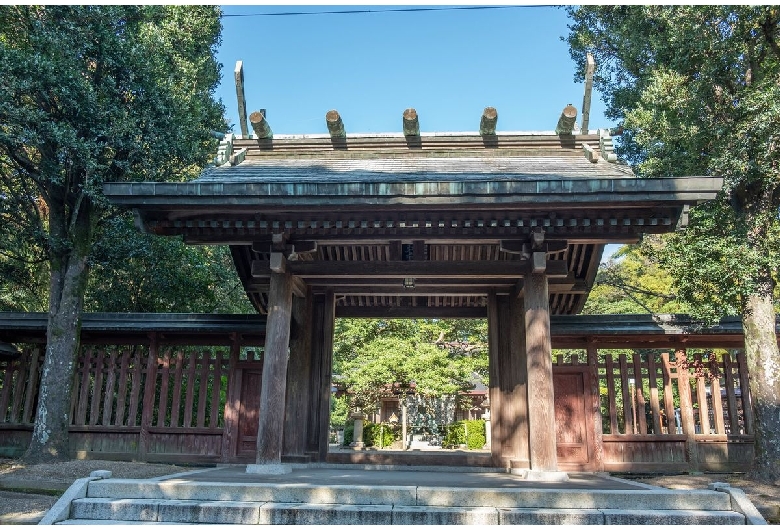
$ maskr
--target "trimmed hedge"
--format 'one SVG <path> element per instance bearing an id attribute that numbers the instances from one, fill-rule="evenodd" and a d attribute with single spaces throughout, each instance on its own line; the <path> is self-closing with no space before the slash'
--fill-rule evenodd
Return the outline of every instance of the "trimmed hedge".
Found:
<path id="1" fill-rule="evenodd" d="M 486 443 L 485 420 L 481 419 L 477 420 L 469 420 L 456 422 L 447 426 L 447 431 L 443 443 L 444 447 L 457 447 L 461 445 L 466 445 L 468 449 L 482 449 Z"/>

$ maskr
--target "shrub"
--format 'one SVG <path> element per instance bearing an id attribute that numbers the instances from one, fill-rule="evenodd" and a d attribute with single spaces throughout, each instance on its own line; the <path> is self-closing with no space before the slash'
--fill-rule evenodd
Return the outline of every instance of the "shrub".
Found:
<path id="1" fill-rule="evenodd" d="M 443 446 L 453 448 L 457 447 L 461 445 L 466 445 L 468 449 L 482 449 L 486 443 L 485 424 L 485 420 L 480 419 L 478 420 L 469 420 L 456 422 L 447 426 Z"/>

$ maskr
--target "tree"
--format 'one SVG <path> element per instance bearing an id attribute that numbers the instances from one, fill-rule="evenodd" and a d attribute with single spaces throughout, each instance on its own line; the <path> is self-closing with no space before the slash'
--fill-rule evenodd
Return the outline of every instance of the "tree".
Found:
<path id="1" fill-rule="evenodd" d="M 455 394 L 472 387 L 475 372 L 484 380 L 487 376 L 487 331 L 485 320 L 426 320 L 338 319 L 336 325 L 333 371 L 339 376 L 338 380 L 351 395 L 353 407 L 366 408 L 375 407 L 383 397 L 394 391 L 403 394 L 413 386 L 416 394 L 432 397 Z"/>
<path id="2" fill-rule="evenodd" d="M 778 207 L 780 203 L 780 43 L 780 7 L 772 6 L 586 6 L 567 8 L 572 21 L 568 38 L 572 57 L 578 65 L 585 65 L 585 53 L 593 53 L 597 67 L 593 83 L 604 95 L 609 118 L 619 121 L 623 131 L 617 151 L 633 165 L 640 176 L 718 175 L 724 177 L 724 187 L 717 201 L 691 212 L 690 229 L 673 237 L 661 259 L 672 274 L 676 290 L 695 309 L 711 319 L 732 311 L 742 316 L 756 427 L 754 475 L 771 480 L 780 479 L 780 361 L 775 330 L 774 289 L 778 260 Z"/>
<path id="3" fill-rule="evenodd" d="M 601 264 L 593 287 L 583 310 L 583 314 L 677 313 L 687 313 L 687 306 L 679 299 L 673 286 L 670 273 L 656 262 L 652 258 L 665 243 L 660 236 L 647 236 L 639 244 L 622 246 L 609 260 Z"/>
<path id="4" fill-rule="evenodd" d="M 112 212 L 101 192 L 102 182 L 130 180 L 183 180 L 205 164 L 216 146 L 209 130 L 224 128 L 222 105 L 212 97 L 220 76 L 214 55 L 221 31 L 218 8 L 203 6 L 0 6 L 0 161 L 3 181 L 45 203 L 49 217 L 42 230 L 50 271 L 46 357 L 42 371 L 36 419 L 31 444 L 24 458 L 33 461 L 68 459 L 68 429 L 72 386 L 61 382 L 72 381 L 91 252 L 97 236 L 96 226 Z"/>

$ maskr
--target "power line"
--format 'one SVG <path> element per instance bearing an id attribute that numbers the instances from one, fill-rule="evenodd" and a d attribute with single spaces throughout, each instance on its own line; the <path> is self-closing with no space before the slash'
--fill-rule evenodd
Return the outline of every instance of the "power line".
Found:
<path id="1" fill-rule="evenodd" d="M 246 17 L 269 16 L 298 16 L 321 15 L 347 15 L 377 13 L 398 12 L 421 12 L 444 11 L 467 10 L 475 11 L 480 10 L 512 9 L 525 8 L 530 8 L 549 7 L 552 5 L 505 5 L 503 6 L 462 6 L 440 7 L 417 7 L 386 9 L 362 9 L 346 10 L 324 11 L 298 11 L 276 12 L 245 13 L 235 14 L 222 14 L 222 17 Z"/>

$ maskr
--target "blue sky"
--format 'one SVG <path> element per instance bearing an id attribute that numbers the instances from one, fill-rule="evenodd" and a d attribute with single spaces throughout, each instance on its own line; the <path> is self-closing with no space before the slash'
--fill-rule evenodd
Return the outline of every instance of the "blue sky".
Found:
<path id="1" fill-rule="evenodd" d="M 480 116 L 486 105 L 498 108 L 498 131 L 552 131 L 563 108 L 570 102 L 581 112 L 584 85 L 573 81 L 575 66 L 561 37 L 567 34 L 565 10 L 557 7 L 503 6 L 499 9 L 440 10 L 446 6 L 432 6 L 438 11 L 420 12 L 379 12 L 405 6 L 242 5 L 223 7 L 223 41 L 217 59 L 223 64 L 222 83 L 217 94 L 226 106 L 228 120 L 240 134 L 233 72 L 237 60 L 243 61 L 248 114 L 264 107 L 274 134 L 314 134 L 327 132 L 324 116 L 329 109 L 339 110 L 348 133 L 400 132 L 402 112 L 410 106 L 418 110 L 421 132 L 477 131 Z M 591 109 L 590 129 L 614 126 L 603 117 L 604 105 L 595 93 Z M 241 16 L 237 15 L 286 12 L 320 12 L 313 15 Z M 369 9 L 375 12 L 352 14 L 325 14 L 321 12 Z"/>

